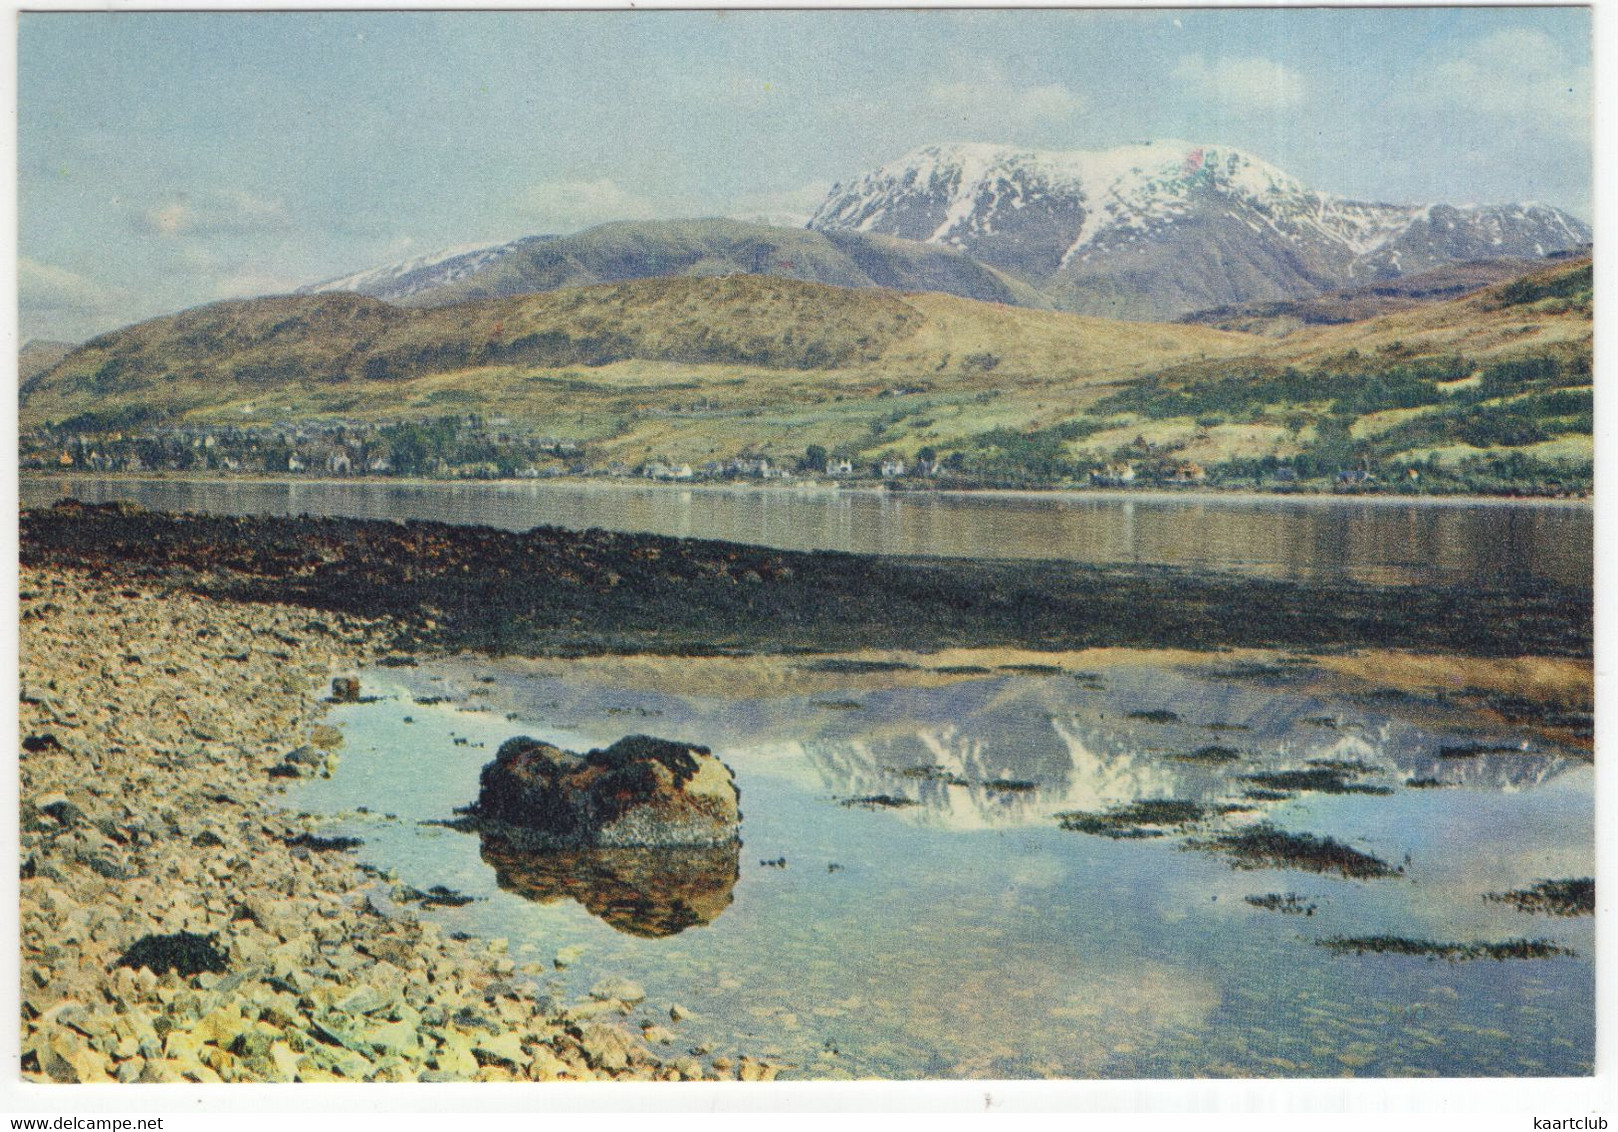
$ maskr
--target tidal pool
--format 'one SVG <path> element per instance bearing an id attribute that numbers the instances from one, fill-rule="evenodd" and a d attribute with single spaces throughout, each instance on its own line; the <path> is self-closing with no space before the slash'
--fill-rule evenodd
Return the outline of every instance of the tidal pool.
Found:
<path id="1" fill-rule="evenodd" d="M 1302 664 L 1185 663 L 1096 653 L 1096 666 L 889 665 L 822 659 L 443 660 L 364 674 L 373 702 L 332 709 L 347 740 L 334 776 L 294 787 L 288 806 L 325 816 L 330 830 L 364 838 L 360 860 L 421 891 L 440 884 L 476 899 L 422 912 L 450 930 L 507 939 L 514 959 L 544 965 L 536 992 L 575 1002 L 603 972 L 632 976 L 649 994 L 635 1015 L 673 1032 L 665 1056 L 764 1055 L 800 1078 L 1585 1075 L 1593 1071 L 1594 1013 L 1593 920 L 1530 914 L 1485 896 L 1593 874 L 1593 771 L 1587 755 L 1468 705 L 1397 693 L 1365 695 Z M 433 823 L 476 798 L 479 769 L 515 734 L 585 751 L 636 732 L 708 745 L 737 772 L 744 818 L 739 852 L 527 855 Z M 1365 880 L 1301 867 L 1255 867 L 1215 843 L 1261 825 L 1325 840 L 1387 865 L 1387 875 Z M 1545 958 L 1465 961 L 1326 948 L 1320 941 L 1378 936 L 1461 944 L 1538 940 L 1570 953 Z M 1063 827 L 1062 815 L 1115 815 L 1126 806 L 1173 801 L 1200 820 L 1094 834 Z"/>

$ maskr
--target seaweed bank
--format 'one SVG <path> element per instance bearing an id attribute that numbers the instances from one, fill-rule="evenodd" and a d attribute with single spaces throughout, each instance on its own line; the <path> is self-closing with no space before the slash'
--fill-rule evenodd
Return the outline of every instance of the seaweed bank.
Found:
<path id="1" fill-rule="evenodd" d="M 523 655 L 577 655 L 638 652 L 679 655 L 1019 647 L 1058 651 L 1104 646 L 1159 648 L 1392 648 L 1494 658 L 1533 656 L 1588 659 L 1593 651 L 1593 596 L 1589 588 L 1542 583 L 1485 588 L 1469 585 L 1377 586 L 1338 580 L 1281 581 L 1163 567 L 1095 567 L 1066 563 L 887 558 L 829 552 L 790 552 L 716 541 L 540 527 L 521 533 L 439 523 L 272 517 L 249 519 L 165 514 L 117 504 L 90 506 L 69 501 L 22 516 L 22 560 L 30 565 L 106 570 L 240 601 L 282 603 L 404 622 L 422 647 Z"/>

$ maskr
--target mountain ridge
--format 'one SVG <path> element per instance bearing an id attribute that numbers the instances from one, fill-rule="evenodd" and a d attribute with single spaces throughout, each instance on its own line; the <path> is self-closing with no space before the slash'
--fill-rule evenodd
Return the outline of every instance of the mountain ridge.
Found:
<path id="1" fill-rule="evenodd" d="M 567 236 L 546 235 L 525 237 L 502 244 L 458 248 L 305 286 L 295 293 L 312 294 L 346 290 L 411 307 L 438 307 L 464 302 L 651 278 L 744 274 L 786 278 L 835 286 L 935 291 L 971 299 L 1044 309 L 1053 305 L 1040 291 L 954 250 L 864 233 L 819 233 L 800 228 L 782 228 L 720 218 L 610 222 Z"/>
<path id="2" fill-rule="evenodd" d="M 1234 148 L 1170 140 L 1097 151 L 1047 151 L 992 144 L 925 145 L 833 189 L 808 224 L 814 230 L 877 233 L 952 246 L 1043 289 L 1061 309 L 1107 317 L 1172 318 L 1196 309 L 1297 298 L 1355 283 L 1486 257 L 1540 256 L 1589 242 L 1589 228 L 1565 212 L 1539 205 L 1400 205 L 1355 201 L 1313 189 L 1269 163 Z"/>

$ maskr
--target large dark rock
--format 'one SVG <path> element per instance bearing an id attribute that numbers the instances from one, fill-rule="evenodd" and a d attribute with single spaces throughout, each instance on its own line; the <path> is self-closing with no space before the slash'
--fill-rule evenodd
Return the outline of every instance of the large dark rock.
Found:
<path id="1" fill-rule="evenodd" d="M 629 736 L 606 748 L 581 755 L 526 737 L 510 738 L 482 771 L 479 798 L 474 811 L 481 823 L 495 822 L 526 846 L 540 848 L 691 847 L 725 845 L 737 840 L 740 820 L 739 795 L 731 770 L 706 748 L 643 736 Z"/>

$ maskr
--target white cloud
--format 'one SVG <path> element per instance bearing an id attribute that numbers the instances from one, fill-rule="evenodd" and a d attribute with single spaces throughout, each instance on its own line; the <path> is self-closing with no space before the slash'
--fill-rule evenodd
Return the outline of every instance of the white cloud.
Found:
<path id="1" fill-rule="evenodd" d="M 998 72 L 988 70 L 978 81 L 934 82 L 927 87 L 927 100 L 948 114 L 964 117 L 989 116 L 1013 128 L 1048 122 L 1063 122 L 1085 110 L 1085 99 L 1062 84 L 1053 83 L 1030 87 L 1017 85 Z"/>
<path id="2" fill-rule="evenodd" d="M 24 340 L 36 337 L 79 341 L 105 329 L 111 324 L 127 320 L 127 310 L 134 296 L 124 288 L 102 284 L 84 275 L 20 255 L 17 261 L 19 316 Z"/>
<path id="3" fill-rule="evenodd" d="M 1521 130 L 1557 133 L 1575 140 L 1586 141 L 1590 138 L 1593 79 L 1590 60 L 1570 58 L 1545 33 L 1529 28 L 1506 28 L 1465 45 L 1459 53 L 1414 77 L 1402 93 L 1402 101 L 1463 110 Z"/>
<path id="4" fill-rule="evenodd" d="M 1220 103 L 1237 110 L 1267 111 L 1284 109 L 1298 105 L 1307 94 L 1306 84 L 1301 74 L 1277 62 L 1259 57 L 1229 57 L 1209 58 L 1199 54 L 1182 56 L 1173 73 L 1189 95 L 1207 101 Z"/>
<path id="5" fill-rule="evenodd" d="M 280 202 L 266 199 L 238 190 L 209 190 L 201 192 L 180 192 L 167 195 L 163 200 L 143 210 L 137 218 L 139 226 L 149 233 L 166 238 L 250 235 L 276 231 L 288 227 L 290 219 Z"/>
<path id="6" fill-rule="evenodd" d="M 916 123 L 939 122 L 927 131 L 940 137 L 973 138 L 1001 141 L 1024 140 L 1046 136 L 1067 137 L 1067 130 L 1086 108 L 1086 99 L 1068 86 L 1058 83 L 1029 84 L 1020 82 L 997 64 L 974 60 L 960 63 L 953 74 L 930 81 L 917 92 L 920 97 L 900 99 L 913 103 L 907 107 L 871 107 L 879 113 L 902 114 L 905 119 Z"/>
<path id="7" fill-rule="evenodd" d="M 734 200 L 725 210 L 726 214 L 736 219 L 779 226 L 802 227 L 824 201 L 831 190 L 832 181 L 815 180 L 796 188 L 772 192 L 749 193 Z"/>
<path id="8" fill-rule="evenodd" d="M 77 273 L 20 255 L 16 261 L 16 285 L 18 296 L 24 305 L 44 309 L 64 309 L 83 310 L 105 300 L 105 294 L 101 288 Z"/>
<path id="9" fill-rule="evenodd" d="M 241 265 L 216 280 L 213 285 L 216 297 L 222 299 L 245 298 L 292 293 L 309 279 L 274 270 L 255 264 L 250 263 Z"/>
<path id="10" fill-rule="evenodd" d="M 536 183 L 524 191 L 512 204 L 510 210 L 516 219 L 534 232 L 566 233 L 613 220 L 645 220 L 662 214 L 652 202 L 620 187 L 608 178 L 595 181 L 557 181 Z"/>
<path id="11" fill-rule="evenodd" d="M 25 257 L 18 257 L 19 305 L 37 314 L 81 316 L 99 316 L 111 309 L 123 296 L 115 289 L 105 287 L 77 273 Z"/>

